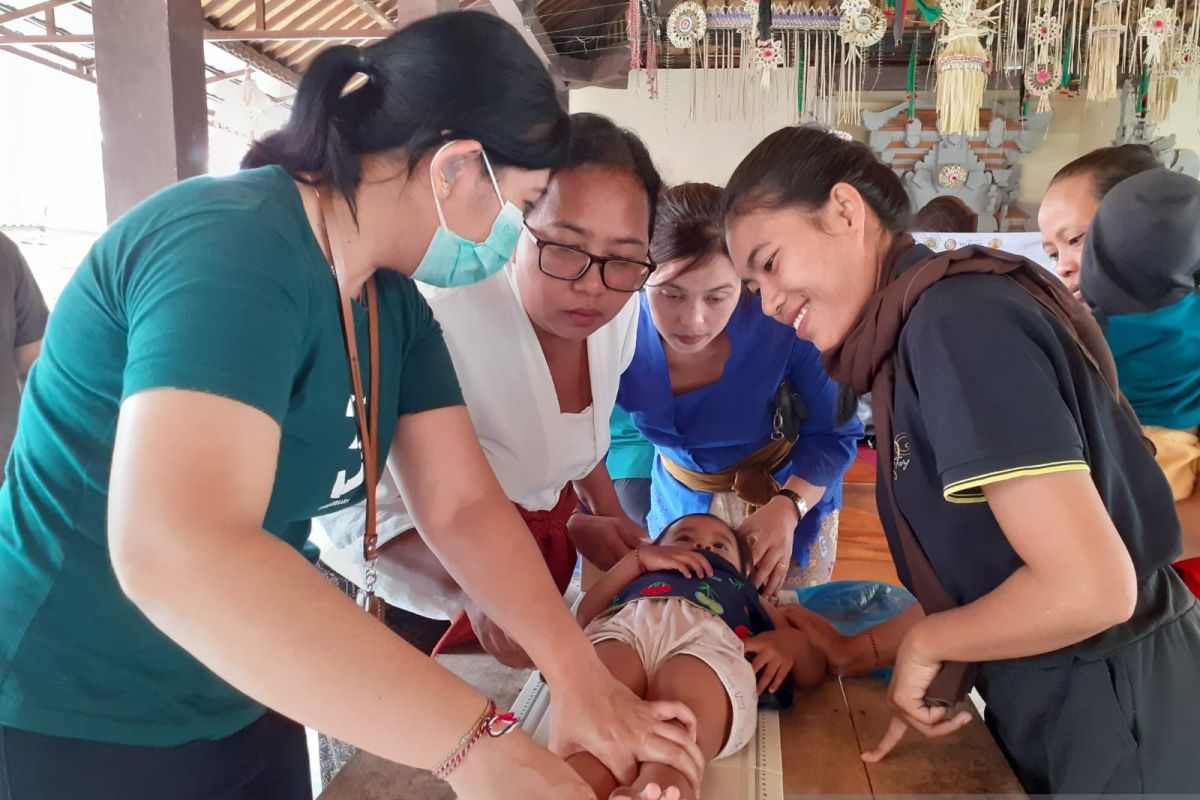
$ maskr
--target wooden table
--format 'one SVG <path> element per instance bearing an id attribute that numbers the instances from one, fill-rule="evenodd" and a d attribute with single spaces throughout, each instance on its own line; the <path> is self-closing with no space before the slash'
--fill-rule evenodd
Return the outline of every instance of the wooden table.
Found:
<path id="1" fill-rule="evenodd" d="M 816 688 L 797 692 L 793 707 L 780 718 L 784 773 L 784 794 L 787 799 L 821 795 L 881 796 L 938 794 L 1023 796 L 1022 790 L 979 715 L 960 732 L 941 739 L 927 740 L 911 730 L 895 751 L 879 764 L 867 764 L 860 759 L 860 752 L 873 748 L 888 726 L 890 716 L 886 700 L 887 682 L 870 679 L 845 679 L 845 700 L 837 683 L 830 680 Z"/>
<path id="2" fill-rule="evenodd" d="M 976 719 L 958 734 L 941 740 L 926 740 L 911 732 L 893 754 L 881 764 L 867 765 L 860 760 L 860 747 L 872 748 L 887 727 L 886 684 L 878 680 L 857 679 L 844 682 L 850 710 L 849 714 L 837 682 L 827 682 L 818 688 L 797 693 L 794 707 L 780 717 L 784 772 L 784 793 L 787 800 L 818 795 L 871 796 L 934 794 L 983 795 L 1022 795 L 1020 787 L 980 719 Z M 399 766 L 362 752 L 353 758 L 321 795 L 319 800 L 455 800 L 448 786 L 423 771 Z M 503 707 L 513 702 L 530 673 L 508 670 L 483 654 L 445 656 L 439 660 Z"/>

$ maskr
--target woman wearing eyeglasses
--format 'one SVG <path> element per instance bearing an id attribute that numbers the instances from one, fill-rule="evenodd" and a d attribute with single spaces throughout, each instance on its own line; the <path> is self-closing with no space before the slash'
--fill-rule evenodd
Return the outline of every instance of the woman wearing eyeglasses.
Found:
<path id="1" fill-rule="evenodd" d="M 717 515 L 750 539 L 755 562 L 754 581 L 770 595 L 784 587 L 813 585 L 829 580 L 835 556 L 843 474 L 852 463 L 862 428 L 857 419 L 838 428 L 833 424 L 837 388 L 821 367 L 818 350 L 794 335 L 794 330 L 763 315 L 759 297 L 745 291 L 725 249 L 720 216 L 720 187 L 692 182 L 667 189 L 660 200 L 653 240 L 653 258 L 658 267 L 647 286 L 634 359 L 621 380 L 619 402 L 657 451 L 652 480 L 649 528 L 655 534 L 681 515 L 709 512 Z"/>
<path id="2" fill-rule="evenodd" d="M 631 299 L 651 275 L 648 239 L 661 180 L 639 138 L 595 114 L 571 116 L 571 143 L 566 163 L 553 174 L 544 197 L 530 210 L 512 262 L 498 276 L 466 288 L 423 290 L 444 332 L 480 442 L 509 499 L 517 505 L 538 542 L 556 584 L 564 592 L 572 576 L 578 551 L 602 569 L 610 567 L 645 537 L 645 531 L 623 512 L 603 461 L 609 446 L 609 423 L 621 374 L 633 356 L 639 308 Z M 524 653 L 482 614 L 414 529 L 422 525 L 405 507 L 403 485 L 390 474 L 381 483 L 378 519 L 381 542 L 378 591 L 388 603 L 430 617 L 457 620 L 442 645 L 468 640 L 473 630 L 487 650 L 509 666 L 529 663 Z M 361 583 L 364 567 L 357 541 L 363 513 L 361 506 L 322 521 L 331 543 L 322 548 L 324 561 L 347 578 Z M 497 574 L 496 581 L 520 580 L 522 576 Z"/>

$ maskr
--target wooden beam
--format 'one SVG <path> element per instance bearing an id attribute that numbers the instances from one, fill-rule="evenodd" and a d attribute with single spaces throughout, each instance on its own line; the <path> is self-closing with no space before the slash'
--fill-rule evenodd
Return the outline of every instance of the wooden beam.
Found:
<path id="1" fill-rule="evenodd" d="M 264 73 L 292 87 L 298 86 L 300 78 L 298 73 L 266 55 L 251 45 L 242 42 L 216 41 L 214 45 Z M 215 26 L 206 21 L 205 31 L 215 30 Z"/>
<path id="2" fill-rule="evenodd" d="M 363 18 L 361 12 L 348 4 L 326 3 L 322 12 L 302 24 L 298 21 L 293 27 L 301 27 L 326 30 L 338 27 L 349 27 L 353 21 Z M 273 58 L 292 64 L 298 63 L 299 59 L 298 53 L 311 49 L 319 49 L 324 46 L 320 43 L 293 42 L 295 43 L 280 43 L 271 47 L 270 53 Z M 317 4 L 317 10 L 323 7 Z"/>
<path id="3" fill-rule="evenodd" d="M 58 29 L 56 23 L 54 7 L 45 9 L 45 29 L 50 33 L 57 33 Z"/>
<path id="4" fill-rule="evenodd" d="M 245 74 L 245 70 L 237 70 L 235 71 L 225 72 L 212 75 L 206 79 L 206 83 L 209 85 L 242 76 Z"/>
<path id="5" fill-rule="evenodd" d="M 44 12 L 52 12 L 55 8 L 77 2 L 77 0 L 47 0 L 47 1 L 6 13 L 0 15 L 0 25 L 16 21 Z"/>
<path id="6" fill-rule="evenodd" d="M 266 7 L 265 0 L 256 0 L 255 9 L 255 27 L 259 30 L 267 30 L 266 17 Z"/>
<path id="7" fill-rule="evenodd" d="M 358 40 L 382 40 L 395 31 L 376 28 L 341 30 L 296 30 L 264 31 L 213 29 L 205 31 L 204 41 L 219 42 L 252 42 L 275 41 L 318 42 Z M 47 35 L 0 35 L 0 45 L 83 44 L 94 44 L 94 36 L 90 34 L 75 34 Z"/>
<path id="8" fill-rule="evenodd" d="M 17 47 L 7 47 L 4 51 L 38 64 L 96 84 L 95 74 L 86 66 L 77 62 L 74 68 L 21 49 Z M 0 28 L 0 36 L 14 33 L 8 29 Z M 67 60 L 72 60 L 70 55 L 62 52 L 61 57 Z M 51 49 L 57 54 L 57 50 Z"/>
<path id="9" fill-rule="evenodd" d="M 395 22 L 385 14 L 370 0 L 351 0 L 352 3 L 363 12 L 374 22 L 394 30 L 397 27 Z"/>

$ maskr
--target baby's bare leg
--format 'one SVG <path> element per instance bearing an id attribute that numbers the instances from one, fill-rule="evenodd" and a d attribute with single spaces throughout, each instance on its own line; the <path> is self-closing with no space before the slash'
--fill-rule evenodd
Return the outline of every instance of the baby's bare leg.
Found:
<path id="1" fill-rule="evenodd" d="M 634 649 L 625 643 L 614 640 L 606 640 L 596 644 L 595 649 L 599 658 L 616 678 L 630 688 L 638 697 L 645 698 L 647 690 L 647 678 L 640 658 Z M 598 798 L 607 798 L 618 787 L 618 781 L 599 759 L 589 753 L 584 752 L 568 757 L 567 762 L 593 790 Z"/>
<path id="2" fill-rule="evenodd" d="M 732 709 L 728 693 L 712 668 L 697 658 L 686 655 L 678 655 L 664 662 L 658 671 L 651 679 L 646 699 L 682 702 L 692 710 L 697 719 L 697 742 L 705 758 L 710 762 L 722 749 L 729 736 L 732 720 Z M 668 765 L 653 763 L 644 763 L 636 782 L 627 789 L 620 789 L 612 795 L 613 800 L 638 800 L 661 797 L 694 800 L 696 793 L 684 774 Z M 679 794 L 669 790 L 674 786 Z"/>

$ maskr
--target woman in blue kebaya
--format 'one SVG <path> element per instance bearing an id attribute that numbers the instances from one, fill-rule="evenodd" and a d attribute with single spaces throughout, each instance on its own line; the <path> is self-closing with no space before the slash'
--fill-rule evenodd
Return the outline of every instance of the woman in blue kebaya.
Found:
<path id="1" fill-rule="evenodd" d="M 811 585 L 829 580 L 835 556 L 843 474 L 852 462 L 862 427 L 856 420 L 839 428 L 834 425 L 836 386 L 822 370 L 817 349 L 795 336 L 794 330 L 764 315 L 758 297 L 745 291 L 724 249 L 720 223 L 720 187 L 690 182 L 665 191 L 660 200 L 651 250 L 658 267 L 646 289 L 634 358 L 622 379 L 618 401 L 657 450 L 648 527 L 655 535 L 670 521 L 686 514 L 710 512 L 725 520 L 752 543 L 755 583 L 771 595 L 784 586 Z"/>

